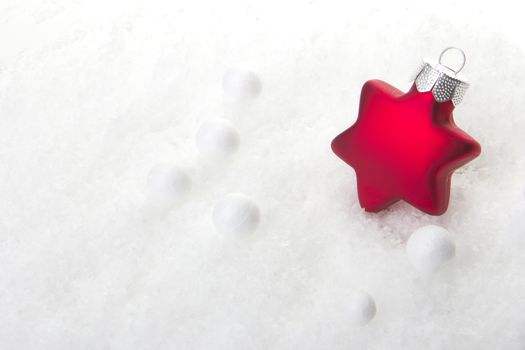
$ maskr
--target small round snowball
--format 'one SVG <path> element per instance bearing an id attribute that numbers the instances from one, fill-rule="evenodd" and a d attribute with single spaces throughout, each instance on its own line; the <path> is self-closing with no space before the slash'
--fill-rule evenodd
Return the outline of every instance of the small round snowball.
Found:
<path id="1" fill-rule="evenodd" d="M 420 228 L 413 232 L 407 243 L 407 251 L 408 259 L 414 267 L 421 272 L 428 273 L 433 273 L 441 268 L 455 256 L 455 244 L 453 238 L 445 228 L 435 225 L 429 225 Z"/>
<path id="2" fill-rule="evenodd" d="M 191 188 L 191 179 L 188 173 L 183 168 L 168 164 L 158 164 L 153 166 L 148 175 L 147 182 L 151 193 L 161 199 L 172 201 L 180 201 L 187 195 Z"/>
<path id="3" fill-rule="evenodd" d="M 262 84 L 260 79 L 257 74 L 248 70 L 240 68 L 232 68 L 227 70 L 223 77 L 223 81 L 222 81 L 224 92 L 230 97 L 241 100 L 258 97 L 262 89 Z"/>
<path id="4" fill-rule="evenodd" d="M 218 159 L 227 157 L 235 153 L 239 146 L 240 139 L 239 134 L 233 125 L 229 121 L 222 119 L 217 119 L 204 122 L 199 128 L 196 137 L 196 144 L 200 153 L 207 158 Z"/>
<path id="5" fill-rule="evenodd" d="M 257 228 L 260 218 L 260 211 L 258 207 L 250 198 L 243 194 L 239 193 L 232 193 L 225 196 L 216 203 L 213 213 L 213 219 L 215 227 L 219 232 L 224 233 L 248 234 L 254 232 Z"/>
<path id="6" fill-rule="evenodd" d="M 366 292 L 361 291 L 354 294 L 350 302 L 349 315 L 351 322 L 355 325 L 363 326 L 371 321 L 374 317 L 376 313 L 376 305 L 374 299 Z"/>

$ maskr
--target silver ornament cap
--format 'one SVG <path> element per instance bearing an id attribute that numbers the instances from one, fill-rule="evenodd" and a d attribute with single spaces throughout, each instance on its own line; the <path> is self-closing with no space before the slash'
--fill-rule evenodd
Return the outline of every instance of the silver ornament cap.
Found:
<path id="1" fill-rule="evenodd" d="M 464 77 L 460 73 L 464 66 L 466 61 L 465 53 L 461 49 L 454 47 L 448 47 L 442 51 L 437 62 L 430 60 L 424 60 L 414 77 L 416 87 L 419 92 L 425 92 L 432 91 L 434 99 L 438 102 L 452 101 L 453 105 L 456 106 L 461 102 L 469 85 Z M 462 58 L 461 66 L 455 70 L 442 63 L 442 59 L 445 53 L 451 50 L 456 50 L 461 54 Z"/>

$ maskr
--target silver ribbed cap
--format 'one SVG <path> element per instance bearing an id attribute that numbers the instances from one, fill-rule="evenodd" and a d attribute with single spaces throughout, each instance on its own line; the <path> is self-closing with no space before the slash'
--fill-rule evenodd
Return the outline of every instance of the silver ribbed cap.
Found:
<path id="1" fill-rule="evenodd" d="M 449 47 L 442 52 L 437 63 L 429 60 L 425 60 L 418 70 L 414 78 L 417 90 L 420 92 L 432 91 L 434 99 L 438 102 L 452 101 L 455 107 L 461 102 L 469 85 L 463 78 L 458 75 L 465 64 L 465 56 L 462 50 L 454 47 Z M 442 64 L 441 61 L 443 54 L 450 49 L 459 50 L 463 57 L 463 62 L 460 68 L 456 70 L 454 70 Z"/>

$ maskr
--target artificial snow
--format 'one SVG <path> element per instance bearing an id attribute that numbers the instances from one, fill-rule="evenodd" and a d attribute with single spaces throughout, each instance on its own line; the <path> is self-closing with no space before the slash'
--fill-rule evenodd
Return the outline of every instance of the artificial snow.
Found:
<path id="1" fill-rule="evenodd" d="M 525 92 L 523 20 L 510 1 L 465 3 L 447 0 L 433 4 L 426 1 L 391 2 L 269 1 L 194 1 L 4 0 L 0 2 L 0 239 L 0 349 L 203 349 L 406 349 L 525 349 L 525 276 L 524 120 L 522 103 Z M 464 72 L 472 86 L 455 112 L 456 124 L 482 143 L 482 155 L 453 175 L 450 208 L 445 215 L 432 218 L 401 202 L 378 214 L 365 213 L 358 205 L 354 171 L 330 151 L 330 140 L 356 120 L 361 85 L 377 77 L 405 90 L 423 58 L 437 58 L 442 49 L 450 45 L 461 47 L 468 55 Z M 430 278 L 422 278 L 409 263 L 405 241 L 417 228 L 431 224 L 444 226 L 454 238 L 457 252 L 453 261 Z M 260 222 L 256 231 L 240 235 L 220 233 L 213 224 L 213 208 L 224 195 L 241 192 L 260 207 Z M 214 118 L 227 118 L 239 132 L 241 142 L 236 153 L 219 163 L 201 158 L 194 140 L 200 124 Z M 151 198 L 147 180 L 150 169 L 157 163 L 174 164 L 191 179 L 192 187 L 184 201 L 166 209 Z M 231 67 L 248 67 L 262 84 L 248 100 L 236 101 L 223 92 L 223 76 Z M 376 313 L 373 321 L 361 327 L 351 327 L 352 296 L 360 290 L 374 297 Z M 238 84 L 224 86 L 256 86 L 236 74 Z"/>

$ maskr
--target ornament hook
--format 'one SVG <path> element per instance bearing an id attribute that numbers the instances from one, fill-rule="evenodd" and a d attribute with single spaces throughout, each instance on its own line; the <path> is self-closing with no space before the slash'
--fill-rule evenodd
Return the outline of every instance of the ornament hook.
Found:
<path id="1" fill-rule="evenodd" d="M 463 50 L 459 48 L 451 46 L 446 48 L 441 52 L 441 53 L 438 61 L 440 65 L 449 69 L 457 75 L 464 67 L 466 62 L 466 56 Z M 452 50 L 454 50 L 459 51 L 462 57 L 462 63 L 460 67 L 456 70 L 455 70 L 448 66 L 443 64 L 441 61 L 443 56 L 446 52 Z"/>

